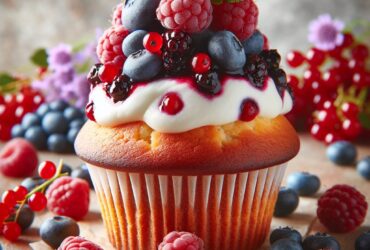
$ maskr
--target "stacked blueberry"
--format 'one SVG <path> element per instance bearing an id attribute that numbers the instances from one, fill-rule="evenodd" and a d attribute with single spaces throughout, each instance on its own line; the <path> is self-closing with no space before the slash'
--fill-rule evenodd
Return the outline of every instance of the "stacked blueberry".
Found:
<path id="1" fill-rule="evenodd" d="M 22 137 L 31 142 L 39 150 L 47 150 L 58 153 L 66 153 L 73 152 L 73 144 L 78 133 L 86 119 L 83 111 L 72 106 L 63 101 L 56 101 L 49 104 L 42 104 L 35 113 L 30 113 L 25 116 L 20 124 L 13 127 L 12 132 L 12 137 Z"/>

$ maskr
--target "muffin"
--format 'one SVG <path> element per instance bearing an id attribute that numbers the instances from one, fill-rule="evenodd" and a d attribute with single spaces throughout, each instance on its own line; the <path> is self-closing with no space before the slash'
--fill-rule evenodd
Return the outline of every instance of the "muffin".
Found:
<path id="1" fill-rule="evenodd" d="M 258 13 L 253 1 L 212 5 L 210 1 L 196 1 L 189 7 L 184 3 L 171 11 L 180 12 L 197 5 L 195 17 L 200 22 L 196 25 L 192 22 L 165 21 L 168 17 L 164 8 L 173 1 L 169 0 L 155 1 L 138 0 L 118 6 L 123 14 L 121 23 L 115 17 L 114 26 L 105 32 L 99 43 L 97 51 L 102 63 L 94 66 L 88 77 L 92 85 L 89 103 L 86 110 L 89 119 L 80 132 L 75 143 L 77 155 L 87 163 L 99 201 L 105 226 L 111 243 L 118 249 L 156 249 L 166 234 L 174 230 L 193 232 L 203 239 L 206 249 L 259 249 L 268 234 L 274 207 L 287 162 L 296 155 L 299 149 L 299 139 L 294 129 L 283 115 L 292 109 L 293 100 L 284 71 L 279 68 L 280 57 L 275 50 L 268 50 L 262 34 L 256 30 L 256 23 L 245 23 L 247 30 L 239 30 L 234 27 L 225 28 L 212 14 L 230 10 L 226 5 L 232 8 L 242 8 L 255 19 Z M 211 25 L 214 31 L 206 30 Z M 134 8 L 136 15 L 131 15 Z"/>

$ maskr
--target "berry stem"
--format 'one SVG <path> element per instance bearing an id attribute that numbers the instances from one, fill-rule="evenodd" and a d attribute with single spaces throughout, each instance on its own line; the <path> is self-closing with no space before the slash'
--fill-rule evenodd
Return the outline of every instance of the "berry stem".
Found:
<path id="1" fill-rule="evenodd" d="M 318 220 L 318 218 L 319 217 L 315 216 L 308 226 L 308 227 L 305 234 L 304 233 L 304 238 L 308 237 L 309 236 L 311 231 L 312 231 L 314 226 Z"/>

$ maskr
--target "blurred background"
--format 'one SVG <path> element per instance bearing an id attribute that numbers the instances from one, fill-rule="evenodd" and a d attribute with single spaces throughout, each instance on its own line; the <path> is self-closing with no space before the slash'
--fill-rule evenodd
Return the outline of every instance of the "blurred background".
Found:
<path id="1" fill-rule="evenodd" d="M 15 71 L 28 63 L 29 55 L 38 47 L 53 47 L 60 42 L 74 43 L 94 37 L 97 26 L 105 30 L 110 25 L 109 20 L 113 8 L 120 0 L 61 0 L 57 1 L 39 0 L 26 1 L 22 0 L 0 0 L 0 49 L 1 53 L 0 60 L 0 71 Z M 328 13 L 345 21 L 349 21 L 355 18 L 370 19 L 370 0 L 324 0 L 320 1 L 304 0 L 257 0 L 260 10 L 259 28 L 268 35 L 272 47 L 277 48 L 284 54 L 291 48 L 298 48 L 303 49 L 308 47 L 307 36 L 307 24 L 321 13 Z"/>

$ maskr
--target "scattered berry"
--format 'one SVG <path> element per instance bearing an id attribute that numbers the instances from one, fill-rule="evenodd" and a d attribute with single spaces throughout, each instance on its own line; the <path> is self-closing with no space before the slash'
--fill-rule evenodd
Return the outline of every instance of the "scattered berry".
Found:
<path id="1" fill-rule="evenodd" d="M 28 142 L 32 143 L 33 146 L 39 150 L 43 150 L 47 148 L 47 139 L 48 135 L 47 134 L 42 127 L 38 126 L 34 126 L 29 128 L 25 131 L 24 137 Z"/>
<path id="2" fill-rule="evenodd" d="M 295 68 L 300 66 L 305 62 L 305 58 L 303 54 L 298 51 L 292 51 L 287 54 L 287 62 L 291 67 Z"/>
<path id="3" fill-rule="evenodd" d="M 21 124 L 23 128 L 25 130 L 33 126 L 39 126 L 41 122 L 40 118 L 35 114 L 33 113 L 27 113 L 23 118 Z"/>
<path id="4" fill-rule="evenodd" d="M 365 218 L 368 206 L 365 197 L 358 191 L 354 188 L 350 186 L 346 185 L 335 185 L 324 193 L 319 199 L 318 204 L 317 215 L 321 223 L 327 227 L 330 231 L 340 233 L 346 233 L 352 231 L 360 225 L 362 224 Z"/>
<path id="5" fill-rule="evenodd" d="M 23 201 L 25 198 L 28 192 L 27 188 L 21 185 L 16 187 L 12 190 L 15 192 L 16 201 Z"/>
<path id="6" fill-rule="evenodd" d="M 93 189 L 94 188 L 92 180 L 87 167 L 86 164 L 82 164 L 82 165 L 72 171 L 71 176 L 71 177 L 75 178 L 79 178 L 84 180 L 87 181 L 91 189 Z"/>
<path id="7" fill-rule="evenodd" d="M 125 56 L 128 57 L 132 54 L 140 50 L 144 49 L 143 41 L 145 36 L 149 33 L 148 32 L 144 30 L 136 30 L 129 34 L 124 40 L 122 44 L 122 49 Z"/>
<path id="8" fill-rule="evenodd" d="M 23 125 L 17 124 L 12 127 L 11 133 L 11 137 L 14 138 L 20 138 L 24 137 L 25 131 L 22 126 Z"/>
<path id="9" fill-rule="evenodd" d="M 257 103 L 253 100 L 251 99 L 247 99 L 243 101 L 240 108 L 240 113 L 239 120 L 246 122 L 249 122 L 255 119 L 259 113 L 259 107 Z"/>
<path id="10" fill-rule="evenodd" d="M 9 206 L 5 204 L 2 202 L 0 202 L 0 224 L 2 224 L 2 222 L 6 219 L 7 219 L 10 214 L 11 211 L 10 210 Z"/>
<path id="11" fill-rule="evenodd" d="M 93 250 L 103 250 L 101 247 L 90 241 L 82 237 L 78 236 L 69 236 L 71 237 L 67 237 L 62 243 L 58 249 L 59 250 L 74 250 L 78 249 Z"/>
<path id="12" fill-rule="evenodd" d="M 277 241 L 283 239 L 288 239 L 296 242 L 301 244 L 302 240 L 302 235 L 296 230 L 289 227 L 282 227 L 275 229 L 271 232 L 269 242 L 270 240 L 270 244 L 272 244 Z"/>
<path id="13" fill-rule="evenodd" d="M 2 233 L 5 239 L 6 239 L 13 242 L 17 240 L 21 234 L 21 228 L 17 223 L 13 222 L 9 222 L 4 224 L 2 229 Z"/>
<path id="14" fill-rule="evenodd" d="M 132 83 L 131 79 L 128 76 L 122 75 L 118 77 L 112 82 L 112 84 L 107 85 L 107 94 L 112 98 L 114 103 L 116 103 L 120 101 L 124 101 L 129 95 L 130 92 L 132 88 Z"/>
<path id="15" fill-rule="evenodd" d="M 36 212 L 37 212 L 41 211 L 45 209 L 47 205 L 47 199 L 44 194 L 40 192 L 37 192 L 30 196 L 30 197 L 28 200 L 28 204 L 31 209 Z"/>
<path id="16" fill-rule="evenodd" d="M 120 75 L 121 68 L 119 65 L 112 63 L 106 63 L 99 68 L 99 72 L 98 72 L 100 80 L 103 82 L 107 82 L 109 83 L 113 81 L 118 75 Z"/>
<path id="17" fill-rule="evenodd" d="M 34 172 L 37 167 L 38 162 L 38 158 L 36 149 L 27 141 L 23 139 L 17 138 L 5 144 L 0 153 L 0 170 L 5 176 L 14 177 L 24 177 L 31 176 Z"/>
<path id="18" fill-rule="evenodd" d="M 198 89 L 203 92 L 207 94 L 214 95 L 219 94 L 222 88 L 220 80 L 218 75 L 217 72 L 215 72 L 211 71 L 210 73 L 200 74 L 196 74 L 195 77 L 196 84 Z"/>
<path id="19" fill-rule="evenodd" d="M 2 195 L 2 200 L 1 198 L 2 203 L 8 206 L 9 207 L 14 207 L 16 205 L 17 201 L 16 193 L 12 190 L 9 190 L 5 191 Z"/>
<path id="20" fill-rule="evenodd" d="M 350 165 L 354 164 L 355 161 L 357 156 L 357 150 L 355 146 L 351 143 L 346 141 L 339 141 L 334 143 L 329 146 L 326 153 L 328 158 L 334 163 L 338 165 Z"/>
<path id="21" fill-rule="evenodd" d="M 163 240 L 158 246 L 158 250 L 188 250 L 186 249 L 200 250 L 204 248 L 204 244 L 202 240 L 194 234 L 193 234 L 186 232 L 181 232 L 173 231 L 166 235 Z"/>
<path id="22" fill-rule="evenodd" d="M 49 104 L 50 111 L 62 112 L 68 107 L 68 103 L 63 100 L 56 100 L 58 101 L 54 101 Z"/>
<path id="23" fill-rule="evenodd" d="M 49 179 L 51 178 L 55 175 L 56 171 L 56 166 L 53 162 L 49 161 L 44 161 L 39 165 L 38 170 L 39 176 L 44 179 Z"/>
<path id="24" fill-rule="evenodd" d="M 48 149 L 53 152 L 58 153 L 68 153 L 72 151 L 73 150 L 72 147 L 71 143 L 69 142 L 66 135 L 60 134 L 54 134 L 50 135 L 47 141 Z"/>
<path id="25" fill-rule="evenodd" d="M 24 205 L 20 211 L 19 212 L 19 216 L 17 220 L 18 225 L 20 226 L 22 231 L 24 231 L 28 229 L 32 224 L 34 220 L 35 214 L 29 207 L 28 205 Z M 15 214 L 14 214 L 7 219 L 10 221 L 14 221 L 15 219 Z M 16 209 L 19 209 L 19 205 L 16 205 Z"/>
<path id="26" fill-rule="evenodd" d="M 366 250 L 370 249 L 370 231 L 366 232 L 365 232 L 359 236 L 356 240 L 355 245 L 355 250 Z"/>
<path id="27" fill-rule="evenodd" d="M 167 93 L 162 99 L 160 102 L 160 104 L 159 109 L 163 112 L 168 114 L 169 115 L 174 115 L 178 113 L 183 109 L 184 105 L 184 104 L 180 97 L 177 93 L 171 92 L 172 93 Z"/>
<path id="28" fill-rule="evenodd" d="M 24 179 L 21 184 L 24 187 L 30 192 L 35 188 L 41 185 L 46 181 L 40 177 L 29 177 L 25 179 Z"/>
<path id="29" fill-rule="evenodd" d="M 314 48 L 311 48 L 307 53 L 306 58 L 308 62 L 309 63 L 314 66 L 319 66 L 325 62 L 326 56 L 325 52 L 322 51 L 318 49 Z"/>
<path id="30" fill-rule="evenodd" d="M 112 24 L 114 26 L 121 26 L 122 24 L 122 19 L 121 21 L 122 15 L 123 3 L 118 4 L 115 8 L 113 13 Z"/>
<path id="31" fill-rule="evenodd" d="M 78 224 L 72 219 L 64 216 L 56 216 L 43 222 L 40 228 L 40 235 L 43 241 L 53 248 L 53 249 L 57 249 L 67 237 L 74 236 L 78 236 L 80 232 Z"/>
<path id="32" fill-rule="evenodd" d="M 243 1 L 230 3 L 226 1 L 220 4 L 213 4 L 213 16 L 215 17 L 211 25 L 211 28 L 218 31 L 223 30 L 228 30 L 232 32 L 242 41 L 248 39 L 255 32 L 258 20 L 258 8 L 253 0 L 245 0 Z"/>
<path id="33" fill-rule="evenodd" d="M 270 249 L 273 250 L 303 250 L 303 249 L 300 243 L 293 241 L 289 239 L 280 239 L 272 244 Z"/>
<path id="34" fill-rule="evenodd" d="M 208 72 L 211 68 L 211 60 L 208 54 L 202 53 L 198 53 L 193 57 L 192 64 L 193 71 L 196 73 L 201 74 Z"/>
<path id="35" fill-rule="evenodd" d="M 72 121 L 79 119 L 83 119 L 84 117 L 82 110 L 75 107 L 71 106 L 65 109 L 63 113 L 64 117 L 69 121 L 70 125 Z"/>
<path id="36" fill-rule="evenodd" d="M 315 175 L 305 172 L 298 172 L 292 174 L 288 176 L 287 181 L 287 187 L 292 189 L 298 193 L 298 195 L 303 196 L 311 196 L 315 194 L 319 190 L 321 183 L 319 178 Z"/>
<path id="37" fill-rule="evenodd" d="M 359 109 L 359 107 L 355 104 L 351 102 L 346 102 L 341 105 L 341 109 L 344 115 L 348 118 L 357 118 L 360 112 Z"/>
<path id="38" fill-rule="evenodd" d="M 190 33 L 196 33 L 201 32 L 209 27 L 211 23 L 212 19 L 212 6 L 210 0 L 206 0 L 189 2 L 184 0 L 161 0 L 158 8 L 156 12 L 158 20 L 159 20 L 164 28 L 171 30 L 179 30 L 184 31 Z"/>
<path id="39" fill-rule="evenodd" d="M 323 233 L 316 233 L 315 235 L 311 235 L 309 236 L 304 240 L 302 245 L 304 250 L 313 250 L 324 249 L 337 250 L 341 250 L 340 245 L 337 240 L 333 237 L 327 234 Z"/>
<path id="40" fill-rule="evenodd" d="M 77 178 L 65 177 L 61 177 L 51 184 L 46 193 L 46 196 L 48 200 L 48 209 L 52 212 L 58 215 L 68 216 L 76 220 L 81 220 L 88 212 L 90 199 L 90 195 L 89 184 L 84 180 Z"/>
<path id="41" fill-rule="evenodd" d="M 158 33 L 154 32 L 149 32 L 148 35 L 147 33 L 143 39 L 143 45 L 145 48 L 147 50 L 152 53 L 156 53 L 160 51 L 161 51 L 163 44 L 163 40 L 162 36 Z"/>
<path id="42" fill-rule="evenodd" d="M 61 134 L 65 134 L 68 130 L 68 121 L 61 112 L 57 111 L 53 111 L 48 113 L 47 113 L 42 120 L 42 127 L 47 134 L 52 134 L 56 133 Z"/>
<path id="43" fill-rule="evenodd" d="M 64 163 L 63 164 L 62 168 L 61 173 L 68 173 L 66 174 L 71 175 L 72 171 L 72 168 L 68 165 Z"/>
<path id="44" fill-rule="evenodd" d="M 366 179 L 369 180 L 370 180 L 370 156 L 368 156 L 358 162 L 357 165 L 357 172 Z"/>
<path id="45" fill-rule="evenodd" d="M 278 196 L 275 207 L 274 216 L 279 217 L 283 217 L 287 216 L 291 214 L 295 211 L 298 206 L 299 202 L 299 197 L 297 193 L 292 189 L 284 187 L 281 187 Z"/>
<path id="46" fill-rule="evenodd" d="M 130 1 L 125 1 L 122 12 L 124 13 L 122 16 L 122 25 L 127 29 L 131 31 L 140 30 L 154 30 L 160 25 L 156 17 L 156 10 L 159 5 L 160 0 L 142 0 L 138 1 L 136 0 Z"/>
<path id="47" fill-rule="evenodd" d="M 246 40 L 242 42 L 244 49 L 244 50 L 247 55 L 250 54 L 258 54 L 261 52 L 262 52 L 264 45 L 264 38 L 262 33 L 258 30 L 256 30 L 251 37 Z"/>

